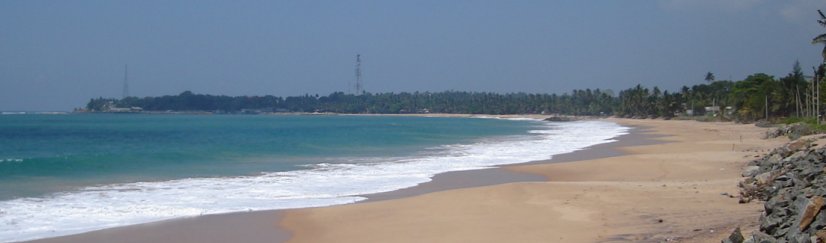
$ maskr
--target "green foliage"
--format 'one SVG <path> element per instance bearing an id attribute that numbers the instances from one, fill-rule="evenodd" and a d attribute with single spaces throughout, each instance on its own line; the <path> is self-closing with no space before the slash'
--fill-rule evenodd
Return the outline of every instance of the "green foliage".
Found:
<path id="1" fill-rule="evenodd" d="M 776 101 L 782 100 L 780 91 L 780 83 L 774 80 L 772 76 L 762 73 L 758 73 L 749 76 L 744 80 L 736 83 L 733 89 L 733 104 L 738 107 L 738 115 L 745 120 L 755 120 L 765 118 L 767 107 L 769 105 L 768 110 L 769 114 L 777 114 L 782 107 Z M 773 101 L 767 104 L 767 99 Z"/>
<path id="2" fill-rule="evenodd" d="M 106 98 L 99 97 L 101 98 L 92 99 L 87 103 L 86 108 L 87 110 L 96 111 L 100 111 L 106 109 L 106 106 L 117 101 L 116 99 Z"/>
<path id="3" fill-rule="evenodd" d="M 222 113 L 271 112 L 317 112 L 354 113 L 383 113 L 387 114 L 414 113 L 520 114 L 603 115 L 615 115 L 623 117 L 671 119 L 676 116 L 705 116 L 711 120 L 729 120 L 752 121 L 766 118 L 766 110 L 771 118 L 796 117 L 809 113 L 801 102 L 811 96 L 811 83 L 805 80 L 800 65 L 796 63 L 791 73 L 777 81 L 773 76 L 761 73 L 754 74 L 741 81 L 720 80 L 688 87 L 684 86 L 676 93 L 654 87 L 650 89 L 641 85 L 620 91 L 616 97 L 612 91 L 596 89 L 575 90 L 561 95 L 553 94 L 468 92 L 452 91 L 438 92 L 366 93 L 359 95 L 337 92 L 324 96 L 306 94 L 302 96 L 279 97 L 271 96 L 231 96 L 195 94 L 187 90 L 177 95 L 154 97 L 129 97 L 122 99 L 95 98 L 88 102 L 87 110 L 102 111 L 115 107 L 140 107 L 146 111 L 204 111 Z"/>
<path id="4" fill-rule="evenodd" d="M 110 103 L 117 107 L 140 107 L 147 111 L 205 111 L 223 113 L 240 113 L 251 110 L 266 112 L 314 112 L 359 113 L 385 113 L 389 114 L 408 113 L 457 113 L 480 114 L 532 114 L 549 113 L 580 115 L 612 115 L 617 99 L 608 91 L 585 89 L 587 90 L 575 90 L 569 95 L 515 93 L 502 94 L 492 93 L 445 91 L 447 92 L 383 93 L 356 95 L 336 92 L 326 96 L 312 96 L 308 94 L 283 98 L 271 96 L 240 96 L 236 97 L 195 94 L 188 91 L 173 96 L 115 99 L 92 99 L 87 105 L 88 109 L 94 111 L 105 111 L 105 104 Z"/>
<path id="5" fill-rule="evenodd" d="M 817 122 L 815 118 L 809 117 L 789 117 L 781 119 L 780 123 L 788 125 L 788 124 L 801 123 L 812 124 L 816 124 Z"/>

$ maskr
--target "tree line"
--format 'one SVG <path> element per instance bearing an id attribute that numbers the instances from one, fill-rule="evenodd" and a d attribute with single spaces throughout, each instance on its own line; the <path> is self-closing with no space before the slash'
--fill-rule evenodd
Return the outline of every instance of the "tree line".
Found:
<path id="1" fill-rule="evenodd" d="M 657 87 L 649 88 L 639 85 L 615 93 L 611 90 L 595 89 L 578 89 L 568 93 L 560 94 L 466 92 L 456 91 L 346 94 L 342 92 L 335 92 L 326 96 L 310 95 L 282 97 L 272 96 L 233 96 L 198 94 L 187 91 L 179 94 L 154 97 L 128 97 L 123 99 L 97 98 L 89 101 L 86 108 L 91 111 L 104 111 L 112 107 L 140 107 L 146 111 L 191 111 L 225 113 L 262 112 L 321 112 L 387 114 L 414 113 L 516 114 L 547 114 L 632 117 L 658 117 L 669 118 L 681 115 L 714 115 L 724 119 L 750 121 L 775 117 L 801 117 L 814 114 L 813 85 L 804 75 L 799 63 L 795 63 L 791 73 L 778 79 L 763 73 L 752 74 L 740 81 L 721 80 L 716 82 L 711 73 L 706 74 L 706 83 L 683 87 L 677 91 L 662 90 Z"/>
<path id="2" fill-rule="evenodd" d="M 750 75 L 743 80 L 737 81 L 723 80 L 717 81 L 713 80 L 713 75 L 707 75 L 707 83 L 695 85 L 690 87 L 684 86 L 677 92 L 662 91 L 656 87 L 649 89 L 638 85 L 632 88 L 621 91 L 618 98 L 615 114 L 626 117 L 672 117 L 678 115 L 717 115 L 721 119 L 748 121 L 764 119 L 794 117 L 812 117 L 818 114 L 816 104 L 823 101 L 817 95 L 817 89 L 822 89 L 806 78 L 798 62 L 796 62 L 791 72 L 783 77 L 779 78 L 763 73 L 758 73 Z"/>
<path id="3" fill-rule="evenodd" d="M 456 113 L 479 114 L 532 114 L 549 113 L 580 115 L 612 115 L 616 98 L 608 91 L 586 89 L 563 95 L 547 94 L 471 92 L 449 91 L 437 92 L 366 93 L 358 95 L 337 92 L 324 96 L 310 95 L 282 97 L 270 96 L 237 96 L 233 97 L 220 95 L 197 94 L 187 91 L 177 95 L 169 95 L 157 97 L 128 97 L 123 99 L 103 98 L 90 99 L 85 108 L 91 111 L 106 111 L 114 107 L 139 107 L 146 111 L 201 111 L 223 113 L 242 113 L 246 111 L 277 112 L 320 112 L 388 114 L 411 113 Z"/>

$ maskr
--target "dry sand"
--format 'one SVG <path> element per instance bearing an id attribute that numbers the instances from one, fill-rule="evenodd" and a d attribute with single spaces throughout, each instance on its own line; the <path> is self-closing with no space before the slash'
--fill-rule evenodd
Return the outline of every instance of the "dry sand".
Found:
<path id="1" fill-rule="evenodd" d="M 751 159 L 785 142 L 784 138 L 765 140 L 760 138 L 765 129 L 753 126 L 727 123 L 704 123 L 688 121 L 636 120 L 614 119 L 618 123 L 645 128 L 646 132 L 662 135 L 664 143 L 620 147 L 624 155 L 580 161 L 509 166 L 508 170 L 546 176 L 547 182 L 520 182 L 444 191 L 397 199 L 329 207 L 285 211 L 280 225 L 293 234 L 288 242 L 612 242 L 626 241 L 637 242 L 674 240 L 684 242 L 715 242 L 727 235 L 733 227 L 741 226 L 748 232 L 753 229 L 761 211 L 761 203 L 738 204 L 737 199 L 725 196 L 720 193 L 736 194 L 741 167 Z"/>

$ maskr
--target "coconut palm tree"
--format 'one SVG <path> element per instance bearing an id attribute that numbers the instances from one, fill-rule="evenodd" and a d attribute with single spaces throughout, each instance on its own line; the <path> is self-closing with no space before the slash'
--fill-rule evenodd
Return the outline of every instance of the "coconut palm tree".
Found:
<path id="1" fill-rule="evenodd" d="M 826 61 L 826 33 L 819 35 L 812 40 L 812 44 L 824 44 L 824 48 L 822 52 L 822 56 L 824 60 L 825 63 Z M 826 16 L 821 10 L 817 10 L 821 18 L 821 19 L 817 20 L 818 23 L 825 27 L 826 27 Z"/>
<path id="2" fill-rule="evenodd" d="M 815 98 L 815 108 L 818 124 L 820 124 L 820 105 L 819 98 L 820 100 L 819 92 L 819 82 L 824 76 L 824 63 L 826 63 L 826 33 L 819 35 L 812 40 L 812 44 L 824 44 L 824 48 L 822 52 L 823 61 L 819 67 L 815 72 L 815 79 L 813 83 L 815 84 L 814 90 L 818 91 L 814 96 Z M 816 21 L 822 26 L 826 27 L 826 15 L 820 10 L 818 10 L 820 17 L 820 19 Z"/>

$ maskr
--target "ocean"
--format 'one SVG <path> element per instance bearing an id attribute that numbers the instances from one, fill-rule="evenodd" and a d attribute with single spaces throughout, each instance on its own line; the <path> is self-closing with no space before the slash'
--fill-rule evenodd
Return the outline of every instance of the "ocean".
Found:
<path id="1" fill-rule="evenodd" d="M 556 154 L 566 153 L 607 142 L 627 132 L 628 128 L 606 121 L 583 121 L 558 123 L 526 119 L 465 118 L 386 116 L 268 115 L 164 115 L 142 114 L 83 114 L 49 115 L 10 114 L 0 116 L 0 242 L 27 240 L 71 234 L 106 228 L 198 215 L 260 210 L 311 207 L 351 203 L 366 199 L 363 195 L 406 188 L 429 181 L 435 174 L 452 171 L 469 170 L 547 159 Z"/>

